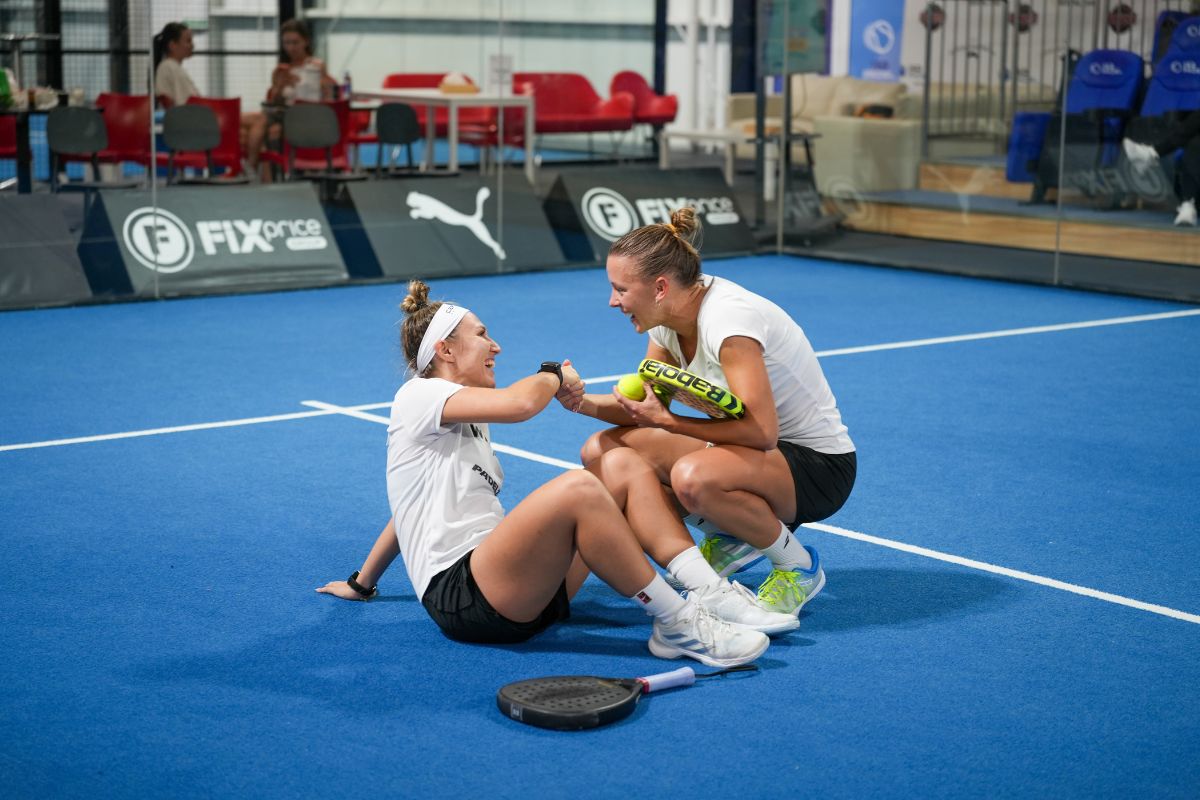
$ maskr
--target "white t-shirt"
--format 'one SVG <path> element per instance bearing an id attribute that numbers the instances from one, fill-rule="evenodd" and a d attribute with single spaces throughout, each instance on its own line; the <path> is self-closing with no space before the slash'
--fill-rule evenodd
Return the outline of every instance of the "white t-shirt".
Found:
<path id="1" fill-rule="evenodd" d="M 728 387 L 719 356 L 722 343 L 729 337 L 742 336 L 753 339 L 761 345 L 779 420 L 779 439 L 831 454 L 852 452 L 855 448 L 842 421 L 836 402 L 811 345 L 800 326 L 777 305 L 724 278 L 702 275 L 700 280 L 708 288 L 698 312 L 698 342 L 695 355 L 690 363 L 685 362 L 676 332 L 663 326 L 649 330 L 651 341 L 670 352 L 682 367 L 714 383 Z"/>
<path id="2" fill-rule="evenodd" d="M 174 106 L 180 106 L 185 104 L 189 98 L 200 94 L 194 83 L 180 62 L 172 58 L 164 57 L 157 67 L 155 77 L 155 93 L 169 98 Z"/>
<path id="3" fill-rule="evenodd" d="M 323 71 L 320 61 L 310 56 L 301 65 L 291 67 L 291 72 L 297 79 L 296 83 L 287 85 L 282 90 L 284 100 L 287 105 L 293 104 L 298 100 L 306 102 L 320 102 L 323 98 L 321 82 Z"/>
<path id="4" fill-rule="evenodd" d="M 391 410 L 387 449 L 387 488 L 401 553 L 418 598 L 423 596 L 431 579 L 481 543 L 503 518 L 504 511 L 497 497 L 503 482 L 503 471 L 491 447 L 488 424 L 441 424 L 444 403 L 463 386 L 438 378 L 412 378 L 397 390 Z"/>

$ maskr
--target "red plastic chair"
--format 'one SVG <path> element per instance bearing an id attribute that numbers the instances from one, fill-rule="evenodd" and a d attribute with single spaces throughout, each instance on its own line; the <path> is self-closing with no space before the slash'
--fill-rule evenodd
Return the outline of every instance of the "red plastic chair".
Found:
<path id="1" fill-rule="evenodd" d="M 15 159 L 17 155 L 16 120 L 15 116 L 8 115 L 0 116 L 0 158 L 5 159 Z"/>
<path id="2" fill-rule="evenodd" d="M 150 95 L 129 95 L 105 92 L 97 96 L 96 105 L 103 117 L 109 145 L 97 154 L 95 160 L 100 163 L 115 164 L 125 162 L 138 163 L 149 169 L 153 158 L 151 145 L 152 135 L 150 127 Z M 91 157 L 64 153 L 60 155 L 60 162 L 91 162 Z"/>
<path id="3" fill-rule="evenodd" d="M 631 71 L 621 71 L 614 76 L 610 85 L 610 94 L 615 95 L 619 92 L 626 92 L 632 95 L 634 99 L 633 117 L 635 122 L 655 126 L 662 126 L 674 121 L 678 111 L 678 99 L 676 95 L 662 95 L 656 94 L 645 79 L 638 73 Z"/>
<path id="4" fill-rule="evenodd" d="M 103 93 L 96 99 L 104 118 L 109 140 L 109 147 L 99 154 L 99 160 L 103 163 L 135 162 L 149 168 L 152 160 L 151 146 L 152 136 L 150 124 L 151 105 L 149 95 L 129 95 L 113 93 Z"/>
<path id="5" fill-rule="evenodd" d="M 618 92 L 606 100 L 599 96 L 585 76 L 574 73 L 523 72 L 514 74 L 513 85 L 532 84 L 535 96 L 535 129 L 537 133 L 549 133 L 623 131 L 631 129 L 634 122 L 633 118 L 634 96 L 626 92 Z"/>
<path id="6" fill-rule="evenodd" d="M 477 109 L 469 109 L 481 112 L 475 119 L 460 123 L 459 132 L 459 142 L 483 148 L 500 146 L 500 118 L 499 109 L 494 106 Z M 525 108 L 517 107 L 505 107 L 503 116 L 504 124 L 503 144 L 523 148 L 525 139 Z M 514 86 L 514 94 L 533 94 L 533 85 L 523 83 Z"/>
<path id="7" fill-rule="evenodd" d="M 187 101 L 188 105 L 204 105 L 212 109 L 217 120 L 221 136 L 219 146 L 212 151 L 213 165 L 226 169 L 225 177 L 236 177 L 242 173 L 243 154 L 240 141 L 241 113 L 241 102 L 239 98 L 216 98 L 193 96 Z M 203 169 L 207 168 L 207 159 L 204 153 L 175 153 L 175 166 L 180 169 L 184 168 Z M 170 157 L 165 153 L 156 153 L 157 166 L 166 166 Z"/>

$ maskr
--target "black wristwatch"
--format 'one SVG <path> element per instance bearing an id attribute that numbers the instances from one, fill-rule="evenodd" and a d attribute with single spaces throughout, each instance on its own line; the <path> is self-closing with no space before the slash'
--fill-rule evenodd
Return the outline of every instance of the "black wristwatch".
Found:
<path id="1" fill-rule="evenodd" d="M 357 580 L 360 574 L 356 569 L 347 580 L 348 586 L 365 600 L 370 599 L 376 596 L 378 592 L 377 585 L 369 588 L 362 586 Z"/>
<path id="2" fill-rule="evenodd" d="M 553 374 L 557 376 L 561 387 L 564 381 L 562 370 L 562 366 L 561 362 L 547 361 L 542 363 L 538 371 L 540 373 L 544 372 Z"/>

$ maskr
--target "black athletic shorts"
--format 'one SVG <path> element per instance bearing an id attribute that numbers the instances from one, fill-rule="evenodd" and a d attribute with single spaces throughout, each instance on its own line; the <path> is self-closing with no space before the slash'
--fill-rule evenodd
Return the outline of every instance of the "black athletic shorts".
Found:
<path id="1" fill-rule="evenodd" d="M 826 454 L 787 441 L 778 441 L 778 448 L 787 460 L 795 485 L 797 517 L 788 527 L 793 531 L 802 523 L 819 521 L 832 515 L 841 508 L 849 496 L 855 482 L 857 461 L 856 452 L 841 454 Z"/>
<path id="2" fill-rule="evenodd" d="M 493 644 L 512 644 L 524 642 L 557 622 L 569 618 L 569 604 L 565 580 L 542 614 L 533 621 L 521 623 L 509 620 L 496 611 L 481 592 L 471 573 L 470 561 L 472 553 L 467 553 L 454 564 L 436 575 L 431 581 L 422 598 L 422 603 L 429 615 L 448 638 L 463 642 Z"/>

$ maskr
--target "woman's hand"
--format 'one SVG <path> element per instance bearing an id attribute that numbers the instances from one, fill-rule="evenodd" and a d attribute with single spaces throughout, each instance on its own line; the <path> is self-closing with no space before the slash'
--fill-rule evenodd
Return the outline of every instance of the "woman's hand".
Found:
<path id="1" fill-rule="evenodd" d="M 651 384 L 645 383 L 646 397 L 640 401 L 632 400 L 624 395 L 614 386 L 612 393 L 617 401 L 638 427 L 646 427 L 669 428 L 674 421 L 675 417 L 652 390 Z"/>
<path id="2" fill-rule="evenodd" d="M 366 599 L 348 585 L 347 581 L 331 581 L 324 586 L 316 589 L 316 592 L 321 593 L 330 594 L 345 600 L 362 601 Z"/>
<path id="3" fill-rule="evenodd" d="M 562 406 L 567 410 L 573 412 L 577 411 L 582 403 L 586 386 L 572 365 L 570 360 L 565 360 L 562 364 L 563 382 L 555 396 Z"/>

